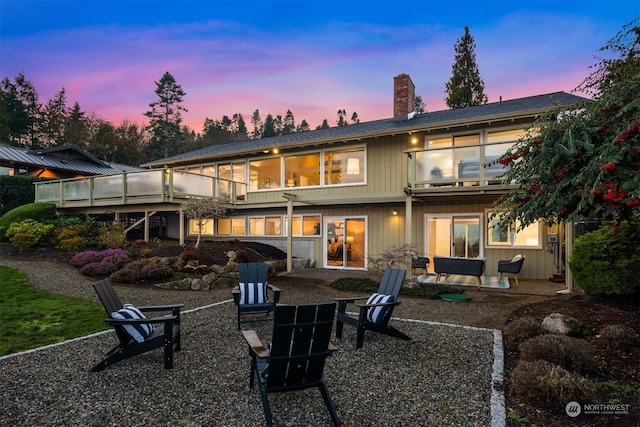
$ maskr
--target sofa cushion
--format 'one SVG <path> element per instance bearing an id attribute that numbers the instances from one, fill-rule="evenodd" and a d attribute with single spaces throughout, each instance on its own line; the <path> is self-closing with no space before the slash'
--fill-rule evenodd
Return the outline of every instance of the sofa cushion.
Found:
<path id="1" fill-rule="evenodd" d="M 240 295 L 240 299 L 239 304 L 262 304 L 267 302 L 267 294 L 266 290 L 267 284 L 265 283 L 239 283 Z"/>
<path id="2" fill-rule="evenodd" d="M 368 309 L 367 316 L 367 320 L 375 324 L 379 324 L 384 318 L 388 311 L 390 310 L 391 306 L 380 306 L 378 307 L 372 307 Z M 375 293 L 371 295 L 367 301 L 367 304 L 389 303 L 395 301 L 395 297 L 392 295 L 387 295 Z"/>
<path id="3" fill-rule="evenodd" d="M 122 325 L 125 330 L 136 342 L 140 343 L 144 341 L 146 337 L 152 333 L 154 329 L 152 324 L 139 323 L 141 324 L 134 324 Z M 112 318 L 121 320 L 138 319 L 144 319 L 146 318 L 143 313 L 132 304 L 124 304 L 123 308 L 111 314 Z"/>

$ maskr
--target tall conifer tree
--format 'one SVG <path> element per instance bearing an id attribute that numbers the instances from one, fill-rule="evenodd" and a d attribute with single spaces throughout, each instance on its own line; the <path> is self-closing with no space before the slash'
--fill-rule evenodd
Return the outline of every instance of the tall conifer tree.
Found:
<path id="1" fill-rule="evenodd" d="M 181 112 L 188 110 L 181 105 L 186 94 L 174 78 L 169 72 L 165 72 L 160 81 L 156 82 L 156 88 L 155 92 L 159 99 L 149 104 L 150 110 L 143 114 L 151 119 L 147 128 L 153 133 L 147 149 L 148 160 L 171 156 L 182 152 L 182 148 L 183 140 L 181 136 Z"/>
<path id="2" fill-rule="evenodd" d="M 455 43 L 455 59 L 452 68 L 452 77 L 446 85 L 446 92 L 448 95 L 446 99 L 447 105 L 451 108 L 463 108 L 482 104 L 488 101 L 487 97 L 484 93 L 484 83 L 480 76 L 475 56 L 475 42 L 473 38 L 470 34 L 468 26 L 465 26 L 465 34 Z"/>

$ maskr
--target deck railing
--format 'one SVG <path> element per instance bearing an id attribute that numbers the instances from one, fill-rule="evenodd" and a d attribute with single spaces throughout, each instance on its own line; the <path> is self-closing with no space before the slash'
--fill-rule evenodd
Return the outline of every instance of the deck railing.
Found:
<path id="1" fill-rule="evenodd" d="M 41 182 L 36 183 L 35 202 L 44 202 L 55 203 L 57 207 L 76 207 L 99 206 L 121 204 L 159 203 L 177 201 L 189 198 L 217 198 L 225 200 L 229 200 L 233 203 L 242 203 L 246 197 L 246 184 L 219 178 L 168 169 L 154 169 L 154 170 L 130 172 L 119 174 L 67 179 Z"/>

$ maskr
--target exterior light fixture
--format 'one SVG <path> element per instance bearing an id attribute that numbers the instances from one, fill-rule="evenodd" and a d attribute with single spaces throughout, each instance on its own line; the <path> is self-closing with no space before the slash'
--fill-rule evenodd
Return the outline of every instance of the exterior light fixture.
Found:
<path id="1" fill-rule="evenodd" d="M 392 215 L 397 216 L 398 214 L 398 212 L 395 208 L 392 212 Z"/>
<path id="2" fill-rule="evenodd" d="M 414 135 L 411 139 L 411 143 L 414 144 L 414 145 L 418 143 L 418 138 L 415 136 Z"/>

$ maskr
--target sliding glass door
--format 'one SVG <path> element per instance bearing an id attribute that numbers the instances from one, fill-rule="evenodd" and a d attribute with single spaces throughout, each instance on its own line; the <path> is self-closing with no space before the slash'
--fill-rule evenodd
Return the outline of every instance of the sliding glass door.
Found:
<path id="1" fill-rule="evenodd" d="M 481 235 L 482 229 L 481 225 L 482 215 L 427 215 L 425 220 L 426 222 L 426 241 L 427 255 L 430 257 L 436 256 L 473 258 L 482 256 L 482 237 Z"/>
<path id="2" fill-rule="evenodd" d="M 357 268 L 355 269 L 365 268 L 365 264 L 366 256 L 365 252 L 366 244 L 366 217 L 325 217 L 325 230 L 326 242 L 324 258 L 325 267 L 338 269 Z"/>

